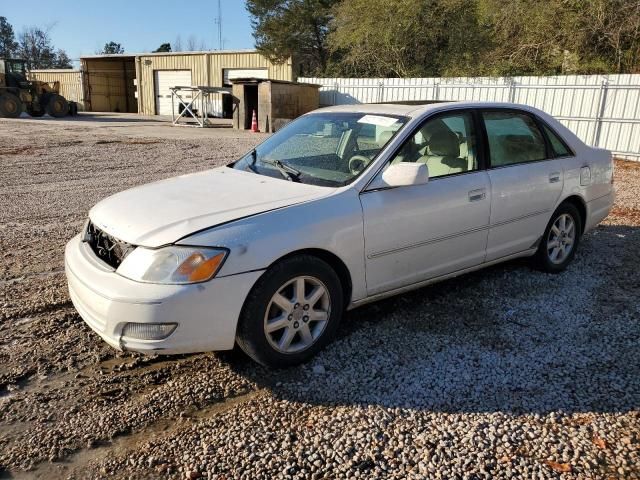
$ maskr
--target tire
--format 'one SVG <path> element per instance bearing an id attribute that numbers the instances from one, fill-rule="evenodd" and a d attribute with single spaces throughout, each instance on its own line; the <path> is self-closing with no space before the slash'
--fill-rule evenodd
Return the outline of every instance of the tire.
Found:
<path id="1" fill-rule="evenodd" d="M 56 94 L 52 94 L 49 99 L 47 103 L 46 112 L 51 116 L 57 118 L 65 117 L 68 113 L 69 107 L 68 103 L 64 97 L 60 95 Z"/>
<path id="2" fill-rule="evenodd" d="M 270 367 L 287 367 L 306 362 L 328 344 L 335 334 L 344 310 L 344 302 L 342 286 L 339 278 L 333 269 L 325 262 L 311 255 L 300 255 L 282 260 L 268 269 L 260 278 L 247 297 L 240 316 L 236 337 L 237 343 L 246 354 L 258 363 Z M 304 291 L 305 301 L 300 301 L 301 284 Z"/>
<path id="3" fill-rule="evenodd" d="M 72 116 L 76 116 L 78 113 L 78 108 L 77 103 L 73 102 L 70 102 L 69 107 L 69 115 Z"/>
<path id="4" fill-rule="evenodd" d="M 7 118 L 18 118 L 21 114 L 23 110 L 23 106 L 22 102 L 19 97 L 11 93 L 8 92 L 0 95 L 0 116 Z"/>
<path id="5" fill-rule="evenodd" d="M 563 203 L 556 210 L 552 216 L 545 230 L 539 246 L 534 258 L 534 262 L 536 267 L 541 270 L 550 273 L 559 273 L 565 270 L 574 257 L 578 247 L 583 228 L 581 217 L 579 212 L 573 204 L 569 203 Z"/>
<path id="6" fill-rule="evenodd" d="M 31 117 L 37 118 L 41 117 L 45 114 L 44 110 L 39 110 L 37 111 L 33 110 L 28 112 Z"/>

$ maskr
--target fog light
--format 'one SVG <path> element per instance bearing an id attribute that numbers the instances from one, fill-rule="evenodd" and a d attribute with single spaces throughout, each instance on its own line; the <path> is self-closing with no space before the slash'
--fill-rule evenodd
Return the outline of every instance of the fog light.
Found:
<path id="1" fill-rule="evenodd" d="M 169 337 L 177 327 L 177 323 L 136 323 L 130 322 L 125 324 L 122 334 L 125 337 L 143 340 L 160 340 Z"/>

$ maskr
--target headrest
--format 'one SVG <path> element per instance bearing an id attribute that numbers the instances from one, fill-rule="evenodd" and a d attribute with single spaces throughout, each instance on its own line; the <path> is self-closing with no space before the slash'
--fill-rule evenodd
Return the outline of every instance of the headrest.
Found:
<path id="1" fill-rule="evenodd" d="M 460 157 L 460 143 L 458 135 L 452 131 L 447 127 L 443 125 L 441 128 L 434 129 L 429 138 L 428 144 L 430 153 L 431 155 L 449 157 Z"/>
<path id="2" fill-rule="evenodd" d="M 387 144 L 392 137 L 394 133 L 394 132 L 390 130 L 386 130 L 382 132 L 381 132 L 378 138 L 378 144 L 381 148 L 382 147 Z"/>

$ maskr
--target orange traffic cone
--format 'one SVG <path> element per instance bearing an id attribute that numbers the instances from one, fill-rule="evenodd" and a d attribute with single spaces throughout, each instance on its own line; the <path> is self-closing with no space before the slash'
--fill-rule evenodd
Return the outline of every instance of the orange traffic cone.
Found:
<path id="1" fill-rule="evenodd" d="M 255 109 L 254 108 L 252 116 L 251 131 L 255 133 L 258 132 L 259 132 L 257 120 L 257 117 Z"/>

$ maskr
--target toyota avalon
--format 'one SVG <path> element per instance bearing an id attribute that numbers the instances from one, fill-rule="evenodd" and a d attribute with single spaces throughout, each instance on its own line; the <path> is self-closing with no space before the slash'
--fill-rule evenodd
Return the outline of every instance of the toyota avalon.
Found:
<path id="1" fill-rule="evenodd" d="M 159 181 L 115 194 L 92 207 L 82 231 L 66 246 L 65 263 L 71 299 L 84 321 L 115 349 L 166 354 L 232 349 L 236 344 L 255 360 L 270 367 L 303 363 L 325 346 L 335 333 L 345 310 L 517 257 L 528 257 L 542 272 L 561 273 L 575 257 L 582 236 L 606 217 L 613 203 L 613 165 L 610 151 L 589 147 L 554 118 L 532 107 L 511 104 L 462 102 L 422 106 L 390 105 L 353 105 L 320 109 L 296 119 L 231 165 Z"/>

